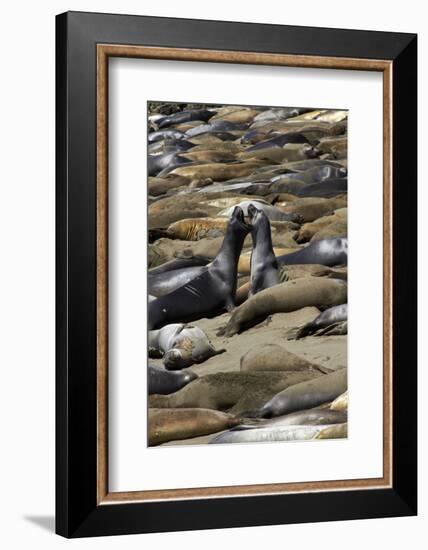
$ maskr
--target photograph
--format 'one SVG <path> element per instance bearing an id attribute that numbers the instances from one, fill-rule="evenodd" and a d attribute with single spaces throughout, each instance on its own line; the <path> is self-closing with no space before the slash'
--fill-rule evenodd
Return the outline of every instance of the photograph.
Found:
<path id="1" fill-rule="evenodd" d="M 347 236 L 348 110 L 323 106 L 260 105 L 171 102 L 151 100 L 147 106 L 147 150 L 147 194 L 148 199 L 146 252 L 148 265 L 147 286 L 148 330 L 147 370 L 148 406 L 148 446 L 294 442 L 348 438 L 347 320 L 348 240 Z"/>

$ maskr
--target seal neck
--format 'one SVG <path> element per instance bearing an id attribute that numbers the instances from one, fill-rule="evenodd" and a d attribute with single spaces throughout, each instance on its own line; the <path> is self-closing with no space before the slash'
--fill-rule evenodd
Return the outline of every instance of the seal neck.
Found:
<path id="1" fill-rule="evenodd" d="M 253 250 L 257 248 L 258 252 L 262 251 L 265 253 L 273 253 L 273 248 L 272 241 L 270 224 L 269 222 L 265 223 L 261 222 L 258 226 L 253 226 L 253 229 L 251 233 L 253 245 Z"/>
<path id="2" fill-rule="evenodd" d="M 215 259 L 216 264 L 220 266 L 225 265 L 230 266 L 231 260 L 236 271 L 239 257 L 243 246 L 243 244 L 248 232 L 243 229 L 234 227 L 229 223 L 222 245 Z"/>

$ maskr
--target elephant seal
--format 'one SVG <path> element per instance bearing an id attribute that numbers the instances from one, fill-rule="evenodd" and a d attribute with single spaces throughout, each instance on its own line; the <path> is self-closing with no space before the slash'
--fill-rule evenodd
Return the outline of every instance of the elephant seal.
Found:
<path id="1" fill-rule="evenodd" d="M 148 391 L 149 395 L 154 394 L 160 394 L 164 395 L 173 393 L 184 387 L 184 386 L 198 377 L 194 372 L 171 372 L 157 366 L 149 365 L 148 368 Z"/>
<path id="2" fill-rule="evenodd" d="M 220 111 L 214 116 L 212 120 L 216 120 L 229 121 L 237 123 L 247 123 L 251 122 L 254 118 L 260 111 L 246 107 L 242 107 L 226 113 L 220 114 Z"/>
<path id="3" fill-rule="evenodd" d="M 297 264 L 293 265 L 283 265 L 279 270 L 279 274 L 280 282 L 283 282 L 295 279 L 307 277 L 324 277 L 347 280 L 347 268 L 343 269 L 334 269 L 318 264 L 303 264 L 301 265 Z"/>
<path id="4" fill-rule="evenodd" d="M 148 412 L 148 440 L 150 446 L 158 445 L 169 441 L 186 439 L 218 432 L 234 426 L 239 423 L 239 419 L 225 413 L 217 411 L 199 408 L 161 409 L 156 409 L 150 408 Z"/>
<path id="5" fill-rule="evenodd" d="M 308 159 L 317 158 L 318 152 L 316 148 L 307 143 L 287 143 L 282 147 L 272 142 L 265 147 L 259 147 L 260 144 L 255 145 L 249 149 L 237 154 L 237 158 L 242 160 L 259 159 L 269 160 L 275 162 L 280 162 L 284 163 L 297 161 L 303 159 Z"/>
<path id="6" fill-rule="evenodd" d="M 330 406 L 331 411 L 347 411 L 348 407 L 348 391 L 346 391 L 335 399 Z"/>
<path id="7" fill-rule="evenodd" d="M 332 214 L 323 216 L 316 220 L 312 222 L 306 223 L 301 227 L 295 239 L 299 243 L 303 243 L 311 240 L 319 231 L 332 224 L 338 221 L 346 220 L 347 216 L 347 208 L 342 208 L 337 210 Z"/>
<path id="8" fill-rule="evenodd" d="M 149 143 L 167 139 L 171 139 L 178 140 L 185 138 L 185 133 L 174 130 L 157 130 L 159 131 L 150 132 L 148 135 L 148 139 Z"/>
<path id="9" fill-rule="evenodd" d="M 296 198 L 291 204 L 287 199 L 285 203 L 281 203 L 281 197 L 280 195 L 279 202 L 274 203 L 276 207 L 287 213 L 295 213 L 300 215 L 305 223 L 314 221 L 321 217 L 331 213 L 333 211 L 347 206 L 347 195 L 342 195 L 339 197 L 330 198 L 316 197 L 308 197 Z"/>
<path id="10" fill-rule="evenodd" d="M 242 430 L 230 430 L 214 437 L 209 443 L 214 444 L 249 443 L 292 441 L 312 440 L 325 428 L 330 427 L 326 425 L 317 426 L 311 425 L 293 426 L 278 426 L 258 428 Z"/>
<path id="11" fill-rule="evenodd" d="M 327 165 L 325 166 L 310 168 L 302 172 L 283 174 L 272 177 L 270 181 L 273 183 L 280 182 L 288 182 L 293 179 L 298 179 L 298 180 L 308 184 L 315 183 L 333 178 L 341 178 L 347 176 L 347 168 L 343 167 L 336 167 Z"/>
<path id="12" fill-rule="evenodd" d="M 170 395 L 154 395 L 149 397 L 149 406 L 157 408 L 203 408 L 227 411 L 238 416 L 244 411 L 257 409 L 279 392 L 293 385 L 319 377 L 327 376 L 314 371 L 307 370 L 298 372 L 221 372 L 206 375 L 197 379 L 180 390 Z"/>
<path id="13" fill-rule="evenodd" d="M 295 412 L 282 416 L 266 419 L 254 419 L 252 423 L 248 421 L 235 427 L 233 431 L 266 427 L 294 426 L 309 425 L 325 425 L 345 423 L 347 420 L 347 411 L 334 411 L 327 408 L 316 408 Z"/>
<path id="14" fill-rule="evenodd" d="M 253 413 L 255 417 L 267 418 L 276 417 L 304 409 L 312 408 L 333 400 L 347 389 L 347 369 L 343 368 L 332 373 L 324 375 L 319 378 L 297 384 L 282 391 L 276 395 L 257 411 Z"/>
<path id="15" fill-rule="evenodd" d="M 173 125 L 180 124 L 192 121 L 206 121 L 215 115 L 215 111 L 211 111 L 203 109 L 193 110 L 184 110 L 165 117 L 161 119 L 158 123 L 158 128 L 162 129 Z"/>
<path id="16" fill-rule="evenodd" d="M 253 244 L 250 263 L 251 265 L 251 287 L 249 293 L 250 297 L 260 291 L 278 284 L 279 280 L 278 271 L 278 264 L 273 251 L 270 224 L 269 219 L 263 211 L 258 209 L 251 203 L 248 207 L 248 214 L 251 226 L 252 226 L 251 233 Z"/>
<path id="17" fill-rule="evenodd" d="M 164 154 L 152 155 L 148 155 L 148 160 L 147 167 L 149 176 L 154 176 L 158 174 L 168 167 L 172 165 L 178 166 L 190 163 L 189 159 L 179 156 L 176 151 L 168 152 Z"/>
<path id="18" fill-rule="evenodd" d="M 240 359 L 240 371 L 290 371 L 313 370 L 323 373 L 331 372 L 330 369 L 314 364 L 290 352 L 280 345 L 274 344 L 264 344 L 248 350 Z"/>
<path id="19" fill-rule="evenodd" d="M 300 329 L 298 331 L 296 335 L 296 340 L 313 334 L 320 330 L 325 328 L 347 320 L 348 316 L 348 304 L 341 304 L 327 309 L 318 315 L 313 321 L 306 324 Z"/>
<path id="20" fill-rule="evenodd" d="M 184 285 L 208 269 L 206 265 L 201 266 L 197 266 L 180 268 L 155 275 L 151 275 L 149 271 L 148 284 L 149 293 L 154 296 L 158 297 L 163 296 L 172 292 L 178 288 Z"/>
<path id="21" fill-rule="evenodd" d="M 314 234 L 311 240 L 312 243 L 317 241 L 331 238 L 335 238 L 346 237 L 348 229 L 346 217 L 342 220 L 338 220 L 328 225 Z"/>
<path id="22" fill-rule="evenodd" d="M 303 134 L 294 132 L 288 132 L 288 133 L 276 135 L 260 142 L 247 148 L 246 151 L 247 152 L 259 151 L 263 149 L 268 149 L 274 147 L 282 147 L 286 144 L 291 143 L 308 143 L 307 138 Z"/>
<path id="23" fill-rule="evenodd" d="M 150 269 L 148 275 L 153 276 L 168 272 L 191 267 L 200 266 L 204 266 L 208 264 L 211 260 L 211 258 L 199 256 L 195 256 L 191 258 L 179 258 L 168 261 L 157 267 Z"/>
<path id="24" fill-rule="evenodd" d="M 327 426 L 320 430 L 318 434 L 315 437 L 315 439 L 330 439 L 347 438 L 348 434 L 348 423 L 336 424 L 338 425 Z"/>
<path id="25" fill-rule="evenodd" d="M 177 167 L 172 170 L 169 174 L 187 177 L 191 179 L 197 179 L 210 178 L 214 181 L 218 182 L 232 179 L 237 177 L 249 175 L 258 167 L 263 164 L 263 161 L 252 159 L 247 162 L 237 163 L 211 163 Z"/>
<path id="26" fill-rule="evenodd" d="M 176 370 L 186 368 L 196 363 L 201 363 L 209 358 L 227 351 L 224 349 L 216 350 L 212 345 L 204 331 L 199 328 L 178 323 L 165 326 L 158 330 L 149 331 L 148 338 L 149 354 L 154 352 L 163 355 L 163 362 L 167 370 Z"/>
<path id="27" fill-rule="evenodd" d="M 224 309 L 233 310 L 237 279 L 237 267 L 244 240 L 251 228 L 244 220 L 243 210 L 236 206 L 234 212 L 229 221 L 221 249 L 214 260 L 206 271 L 185 285 L 168 294 L 157 299 L 149 304 L 148 324 L 150 329 L 160 328 L 167 324 L 177 322 L 185 322 L 206 316 L 211 316 Z"/>
<path id="28" fill-rule="evenodd" d="M 326 239 L 317 241 L 298 251 L 288 254 L 283 255 L 277 258 L 279 266 L 297 264 L 318 264 L 330 267 L 337 265 L 346 265 L 348 254 L 348 238 L 334 238 L 332 239 Z"/>
<path id="29" fill-rule="evenodd" d="M 339 178 L 335 179 L 325 180 L 321 182 L 305 185 L 297 190 L 295 194 L 300 197 L 334 197 L 340 194 L 347 193 L 347 178 Z"/>
<path id="30" fill-rule="evenodd" d="M 251 297 L 234 311 L 225 328 L 220 330 L 218 335 L 232 336 L 262 321 L 274 313 L 288 313 L 309 306 L 319 307 L 343 304 L 347 301 L 347 283 L 343 280 L 314 277 L 305 278 L 285 282 L 264 290 Z"/>
<path id="31" fill-rule="evenodd" d="M 250 205 L 254 206 L 259 210 L 263 211 L 264 213 L 270 221 L 287 221 L 299 223 L 303 220 L 300 215 L 292 213 L 286 213 L 275 207 L 269 204 L 265 201 L 255 200 L 246 200 L 238 203 L 237 205 L 241 207 L 244 211 L 244 215 L 248 216 L 249 209 Z M 221 217 L 223 216 L 228 217 L 233 211 L 233 206 L 232 206 L 219 212 L 217 216 Z"/>

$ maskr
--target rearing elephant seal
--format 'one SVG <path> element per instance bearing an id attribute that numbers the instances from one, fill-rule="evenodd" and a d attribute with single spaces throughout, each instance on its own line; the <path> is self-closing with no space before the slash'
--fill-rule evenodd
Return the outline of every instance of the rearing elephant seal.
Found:
<path id="1" fill-rule="evenodd" d="M 215 350 L 204 331 L 197 327 L 190 326 L 180 323 L 167 325 L 160 329 L 150 331 L 148 336 L 149 350 L 155 350 L 163 354 L 163 363 L 168 370 L 176 370 L 186 368 L 196 363 L 200 363 L 211 357 L 222 353 L 226 351 L 225 349 Z"/>
<path id="2" fill-rule="evenodd" d="M 232 336 L 251 326 L 264 320 L 268 316 L 275 313 L 288 313 L 309 306 L 327 306 L 343 304 L 347 301 L 347 283 L 343 280 L 314 277 L 305 278 L 285 282 L 264 290 L 251 297 L 234 311 L 225 329 L 219 331 L 219 335 Z"/>
<path id="3" fill-rule="evenodd" d="M 253 246 L 250 263 L 251 263 L 251 287 L 249 293 L 250 296 L 260 291 L 273 286 L 279 283 L 278 264 L 275 255 L 273 251 L 270 224 L 269 219 L 263 211 L 258 209 L 251 203 L 248 207 L 248 213 L 250 221 L 252 227 L 251 231 Z"/>
<path id="4" fill-rule="evenodd" d="M 276 395 L 254 414 L 256 417 L 269 418 L 284 415 L 296 411 L 316 407 L 334 399 L 347 390 L 347 369 L 343 368 L 330 374 L 328 374 L 314 380 L 309 380 L 287 388 Z"/>
<path id="5" fill-rule="evenodd" d="M 236 207 L 229 221 L 223 243 L 218 254 L 206 271 L 175 291 L 150 302 L 148 319 L 149 329 L 159 328 L 170 323 L 191 321 L 206 316 L 211 316 L 224 309 L 232 310 L 234 306 L 237 280 L 237 267 L 244 240 L 251 228 L 244 220 L 242 208 Z"/>

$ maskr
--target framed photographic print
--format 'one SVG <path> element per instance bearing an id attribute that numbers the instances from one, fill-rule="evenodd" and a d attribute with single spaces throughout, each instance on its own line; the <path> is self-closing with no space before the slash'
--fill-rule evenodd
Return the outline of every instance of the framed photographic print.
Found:
<path id="1" fill-rule="evenodd" d="M 71 12 L 57 16 L 57 411 L 57 533 L 74 537 L 415 515 L 417 510 L 416 327 L 416 35 L 406 34 Z"/>

